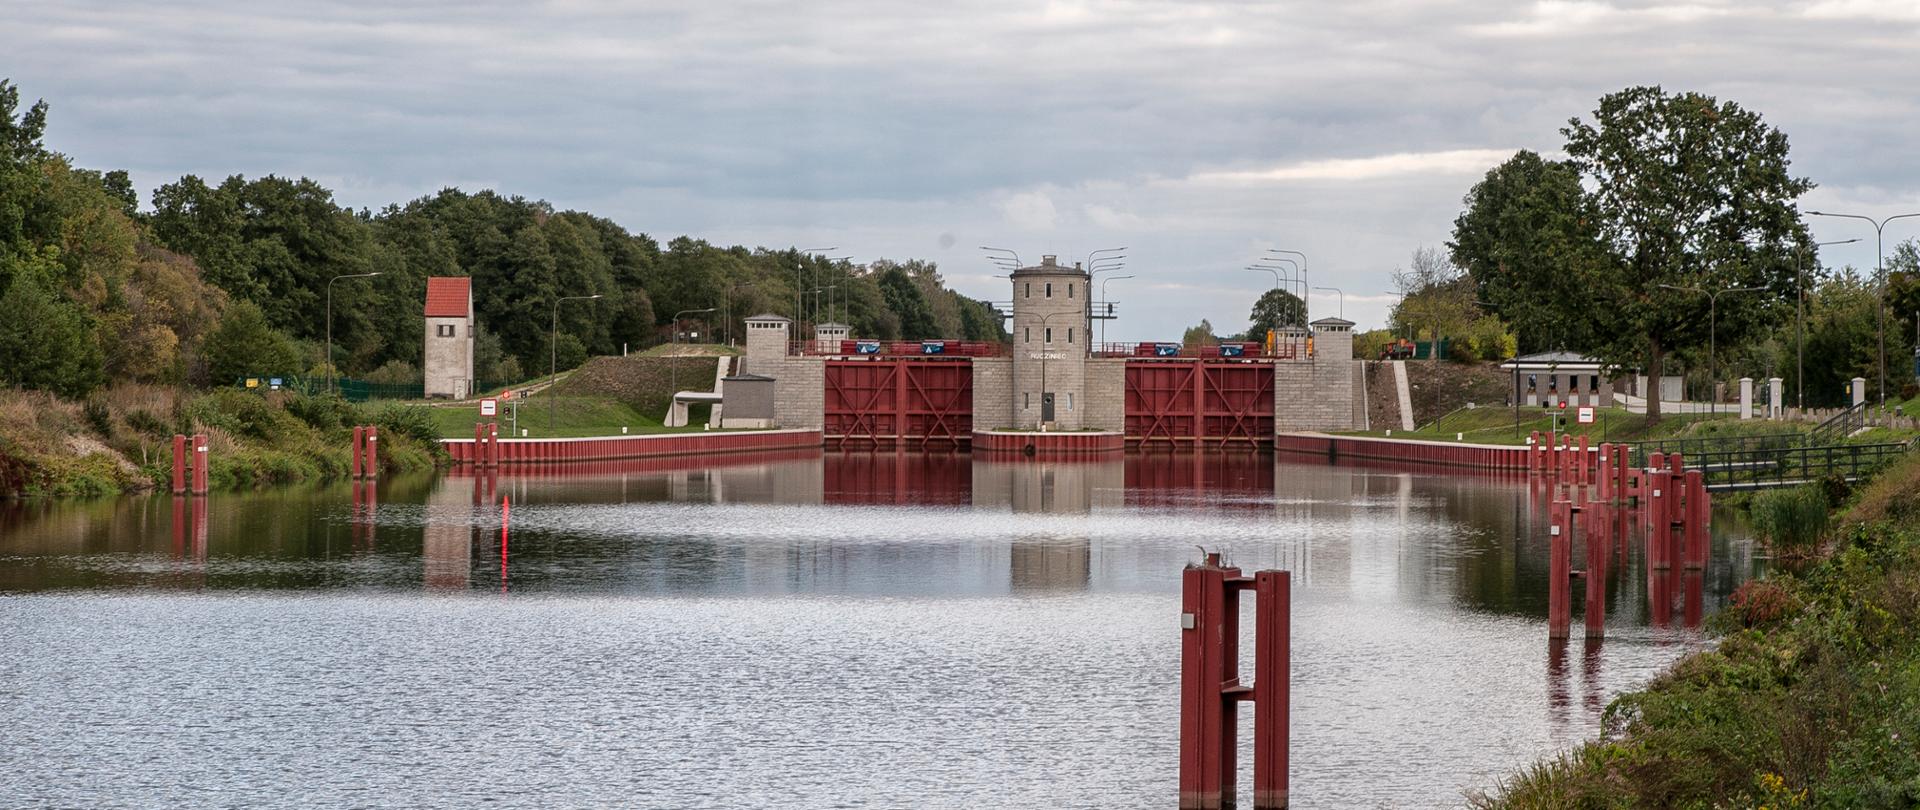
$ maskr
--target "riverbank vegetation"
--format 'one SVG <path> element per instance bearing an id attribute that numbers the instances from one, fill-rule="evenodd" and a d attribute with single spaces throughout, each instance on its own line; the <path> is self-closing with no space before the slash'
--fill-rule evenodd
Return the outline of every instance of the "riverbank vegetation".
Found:
<path id="1" fill-rule="evenodd" d="M 1487 808 L 1740 807 L 1894 808 L 1920 806 L 1920 454 L 1891 467 L 1833 511 L 1831 525 L 1816 542 L 1825 556 L 1798 571 L 1782 571 L 1742 585 L 1710 625 L 1723 636 L 1714 649 L 1686 657 L 1642 691 L 1622 695 L 1606 710 L 1603 737 L 1512 778 L 1491 795 L 1474 797 L 1474 805 Z"/>
<path id="2" fill-rule="evenodd" d="M 164 487 L 170 482 L 172 435 L 205 433 L 209 444 L 209 483 L 218 490 L 341 478 L 349 474 L 351 426 L 370 423 L 381 428 L 379 461 L 384 472 L 404 472 L 432 469 L 445 455 L 437 442 L 438 430 L 424 408 L 399 405 L 356 406 L 334 398 L 236 390 L 201 392 L 130 383 L 103 389 L 78 403 L 43 392 L 0 389 L 0 496 L 99 496 Z"/>

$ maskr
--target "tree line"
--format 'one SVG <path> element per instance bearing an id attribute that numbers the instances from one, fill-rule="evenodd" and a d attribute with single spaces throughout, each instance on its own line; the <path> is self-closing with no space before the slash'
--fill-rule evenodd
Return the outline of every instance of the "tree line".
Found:
<path id="1" fill-rule="evenodd" d="M 891 339 L 1005 340 L 1003 324 L 991 307 L 946 288 L 933 262 L 880 260 L 861 265 L 788 250 L 716 245 L 684 235 L 665 244 L 599 216 L 516 196 L 451 189 L 376 211 L 341 207 L 329 189 L 308 178 L 231 176 L 213 183 L 191 174 L 157 188 L 144 212 L 126 172 L 80 169 L 42 142 L 49 110 L 44 100 L 22 110 L 18 86 L 0 79 L 0 305 L 10 315 L 0 323 L 0 381 L 78 397 L 110 381 L 218 385 L 251 374 L 337 374 L 416 383 L 423 345 L 421 313 L 428 276 L 471 276 L 478 323 L 476 375 L 489 382 L 514 382 L 545 370 L 555 303 L 561 296 L 602 296 L 560 306 L 553 350 L 568 369 L 591 355 L 642 349 L 665 341 L 676 326 L 708 335 L 742 336 L 744 319 L 767 311 L 809 322 L 826 318 L 826 300 L 857 335 Z M 670 323 L 681 310 L 705 310 L 680 325 Z M 330 285 L 332 351 L 326 347 Z"/>
<path id="2" fill-rule="evenodd" d="M 1787 136 L 1741 105 L 1700 94 L 1645 85 L 1603 96 L 1589 121 L 1573 117 L 1563 129 L 1564 161 L 1523 150 L 1491 171 L 1466 194 L 1449 246 L 1453 263 L 1465 271 L 1467 282 L 1455 291 L 1513 326 L 1521 352 L 1568 349 L 1658 378 L 1679 362 L 1705 391 L 1736 376 L 1785 377 L 1790 392 L 1804 384 L 1808 406 L 1841 404 L 1846 378 L 1878 376 L 1876 311 L 1883 286 L 1849 269 L 1823 270 L 1797 202 L 1815 183 L 1792 173 Z M 1889 397 L 1912 394 L 1912 336 L 1920 305 L 1920 256 L 1910 242 L 1894 251 L 1886 280 Z M 1797 379 L 1802 332 L 1803 311 L 1806 380 Z M 1659 418 L 1658 398 L 1652 399 L 1648 415 Z M 1705 379 L 1707 369 L 1718 366 L 1718 380 Z"/>

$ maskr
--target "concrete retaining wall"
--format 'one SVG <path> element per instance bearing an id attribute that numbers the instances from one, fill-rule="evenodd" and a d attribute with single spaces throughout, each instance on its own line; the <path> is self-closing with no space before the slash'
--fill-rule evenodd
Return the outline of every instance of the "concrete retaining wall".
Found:
<path id="1" fill-rule="evenodd" d="M 508 464 L 596 461 L 682 455 L 769 451 L 819 447 L 824 443 L 821 431 L 815 429 L 712 433 L 668 434 L 560 439 L 500 439 L 500 462 Z M 476 442 L 471 439 L 450 439 L 442 441 L 456 465 L 475 463 Z"/>
<path id="2" fill-rule="evenodd" d="M 1107 453 L 1125 451 L 1125 436 L 1118 432 L 1038 433 L 1029 432 L 974 432 L 972 438 L 972 449 L 977 452 L 1014 453 L 1024 454 L 1030 446 L 1036 454 L 1058 455 Z"/>
<path id="3" fill-rule="evenodd" d="M 1275 452 L 1306 454 L 1336 459 L 1357 458 L 1388 460 L 1398 462 L 1487 469 L 1528 470 L 1528 447 L 1339 436 L 1308 433 L 1280 433 L 1275 440 Z"/>

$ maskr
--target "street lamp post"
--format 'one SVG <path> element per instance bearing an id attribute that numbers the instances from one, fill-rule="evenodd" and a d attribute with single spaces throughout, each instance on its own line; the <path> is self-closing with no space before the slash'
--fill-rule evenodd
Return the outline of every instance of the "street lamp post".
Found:
<path id="1" fill-rule="evenodd" d="M 1115 277 L 1111 276 L 1102 280 L 1100 290 L 1100 300 L 1103 306 L 1110 306 L 1106 292 L 1106 284 L 1114 280 L 1123 280 L 1137 278 L 1132 274 Z M 1105 345 L 1105 331 L 1107 323 L 1111 318 L 1111 312 L 1103 314 L 1101 329 L 1101 343 Z"/>
<path id="2" fill-rule="evenodd" d="M 1332 287 L 1324 287 L 1316 286 L 1311 289 L 1315 290 L 1333 292 L 1338 296 L 1339 304 L 1339 317 L 1344 320 L 1344 293 L 1340 289 Z"/>
<path id="3" fill-rule="evenodd" d="M 1718 395 L 1717 364 L 1717 297 L 1721 294 L 1733 292 L 1765 291 L 1766 287 L 1738 287 L 1713 290 L 1697 287 L 1689 287 L 1662 284 L 1658 287 L 1679 291 L 1687 291 L 1705 294 L 1710 298 L 1710 346 L 1709 353 L 1710 375 L 1709 385 L 1710 413 L 1717 414 Z M 1658 396 L 1658 381 L 1655 380 L 1652 394 Z"/>
<path id="4" fill-rule="evenodd" d="M 331 327 L 331 291 L 333 282 L 343 279 L 362 278 L 368 278 L 383 275 L 377 271 L 368 273 L 339 275 L 330 278 L 326 286 L 326 355 L 325 360 L 328 371 L 328 394 L 334 393 L 336 376 L 332 354 Z M 468 381 L 470 386 L 473 381 Z"/>
<path id="5" fill-rule="evenodd" d="M 1804 414 L 1804 310 L 1805 292 L 1803 282 L 1807 263 L 1816 258 L 1815 251 L 1802 250 L 1803 259 L 1796 268 L 1796 408 Z M 1813 248 L 1859 242 L 1859 238 L 1815 243 Z"/>
<path id="6" fill-rule="evenodd" d="M 1290 292 L 1294 292 L 1303 303 L 1300 325 L 1304 326 L 1306 322 L 1306 312 L 1304 307 L 1308 292 L 1308 286 L 1301 262 L 1292 258 L 1281 256 L 1263 256 L 1257 262 L 1285 262 L 1288 266 L 1289 272 L 1287 276 Z"/>
<path id="7" fill-rule="evenodd" d="M 554 431 L 557 375 L 557 314 L 560 303 L 572 300 L 590 300 L 602 298 L 600 294 L 582 296 L 572 296 L 557 298 L 553 303 L 550 336 L 550 379 L 547 389 L 549 405 L 549 432 Z"/>
<path id="8" fill-rule="evenodd" d="M 1272 290 L 1276 292 L 1281 290 L 1281 286 L 1283 275 L 1280 268 L 1255 264 L 1242 268 L 1249 271 L 1260 271 L 1270 273 L 1274 279 L 1274 286 Z M 1286 280 L 1290 286 L 1294 280 L 1291 276 L 1285 276 Z"/>
<path id="9" fill-rule="evenodd" d="M 681 310 L 675 314 L 671 324 L 669 357 L 668 362 L 670 373 L 669 407 L 671 411 L 672 405 L 671 399 L 677 392 L 677 338 L 680 330 L 679 325 L 682 318 L 688 314 L 712 313 L 716 309 L 712 307 L 706 308 Z"/>
<path id="10" fill-rule="evenodd" d="M 1877 220 L 1865 215 L 1808 211 L 1809 215 L 1839 218 L 1859 219 L 1874 225 L 1876 233 L 1876 274 L 1878 282 L 1878 349 L 1879 395 L 1881 407 L 1885 409 L 1887 389 L 1887 362 L 1885 336 L 1886 277 L 1884 263 L 1883 237 L 1884 227 L 1892 221 L 1905 218 L 1920 217 L 1920 212 L 1897 214 Z"/>
<path id="11" fill-rule="evenodd" d="M 1307 270 L 1307 256 L 1303 252 L 1284 249 L 1268 249 L 1267 253 L 1299 256 L 1299 270 L 1301 277 L 1301 283 L 1304 287 L 1308 283 Z M 1308 320 L 1310 315 L 1310 308 L 1306 307 L 1303 295 L 1303 320 Z"/>

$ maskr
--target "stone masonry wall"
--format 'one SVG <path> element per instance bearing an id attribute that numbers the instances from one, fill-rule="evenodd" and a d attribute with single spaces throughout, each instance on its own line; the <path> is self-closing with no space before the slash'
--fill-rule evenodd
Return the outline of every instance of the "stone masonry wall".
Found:
<path id="1" fill-rule="evenodd" d="M 1092 359 L 1086 363 L 1084 391 L 1086 406 L 1081 426 L 1088 429 L 1115 431 L 1123 430 L 1125 421 L 1125 379 L 1126 359 Z"/>
<path id="2" fill-rule="evenodd" d="M 1010 428 L 1014 425 L 1012 378 L 1012 361 L 1008 358 L 974 358 L 972 362 L 973 410 L 971 423 L 974 430 L 985 431 Z"/>

